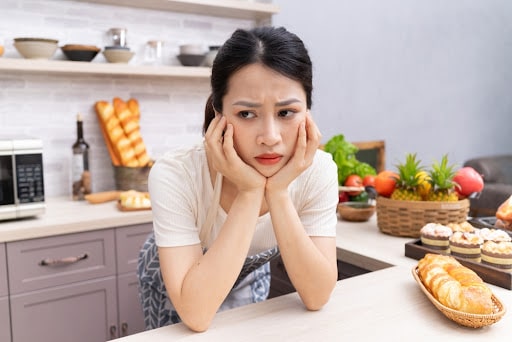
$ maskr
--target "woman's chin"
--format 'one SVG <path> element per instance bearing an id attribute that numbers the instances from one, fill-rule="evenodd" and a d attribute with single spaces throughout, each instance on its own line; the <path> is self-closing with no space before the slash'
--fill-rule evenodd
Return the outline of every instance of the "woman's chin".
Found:
<path id="1" fill-rule="evenodd" d="M 263 167 L 258 167 L 257 170 L 258 172 L 264 176 L 264 177 L 269 178 L 276 174 L 281 168 L 280 166 L 267 166 Z"/>

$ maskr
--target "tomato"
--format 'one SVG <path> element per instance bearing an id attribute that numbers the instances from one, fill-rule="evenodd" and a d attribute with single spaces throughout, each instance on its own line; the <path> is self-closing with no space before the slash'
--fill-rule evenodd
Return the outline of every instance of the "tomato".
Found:
<path id="1" fill-rule="evenodd" d="M 374 186 L 375 184 L 375 180 L 376 176 L 374 175 L 369 174 L 369 175 L 364 176 L 363 181 L 363 186 Z"/>
<path id="2" fill-rule="evenodd" d="M 375 184 L 374 186 L 377 193 L 382 196 L 387 197 L 391 196 L 395 188 L 396 183 L 396 179 L 399 178 L 398 174 L 392 171 L 388 170 L 384 170 L 379 173 L 375 178 Z"/>
<path id="3" fill-rule="evenodd" d="M 457 171 L 453 179 L 453 181 L 459 185 L 455 187 L 457 193 L 464 197 L 476 192 L 481 192 L 484 186 L 483 178 L 474 168 L 470 167 L 463 167 Z"/>
<path id="4" fill-rule="evenodd" d="M 345 202 L 349 201 L 349 197 L 347 193 L 343 191 L 339 191 L 339 203 Z"/>
<path id="5" fill-rule="evenodd" d="M 347 177 L 345 181 L 344 186 L 351 187 L 363 187 L 363 183 L 362 179 L 359 175 L 353 174 Z M 350 196 L 355 196 L 361 193 L 362 191 L 363 190 L 359 190 L 355 191 L 351 191 L 346 193 Z"/>

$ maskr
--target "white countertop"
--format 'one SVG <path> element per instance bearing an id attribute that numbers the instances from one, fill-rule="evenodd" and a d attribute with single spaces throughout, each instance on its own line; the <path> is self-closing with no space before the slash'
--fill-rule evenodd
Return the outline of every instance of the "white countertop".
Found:
<path id="1" fill-rule="evenodd" d="M 18 220 L 4 221 L 0 221 L 0 243 L 21 240 L 94 230 L 125 226 L 136 224 L 147 223 L 152 221 L 152 215 L 150 210 L 123 212 L 117 209 L 115 201 L 99 204 L 90 204 L 85 201 L 73 201 L 68 198 L 53 198 L 46 201 L 46 208 L 45 213 L 37 217 Z"/>
<path id="2" fill-rule="evenodd" d="M 480 329 L 465 328 L 449 320 L 435 308 L 421 291 L 412 276 L 411 271 L 418 261 L 404 256 L 406 243 L 414 239 L 391 236 L 379 232 L 375 217 L 364 223 L 338 222 L 337 231 L 338 257 L 342 260 L 370 270 L 377 271 L 339 281 L 330 301 L 323 309 L 317 312 L 306 311 L 295 293 L 227 311 L 218 314 L 209 330 L 203 333 L 194 333 L 181 324 L 174 325 L 125 337 L 118 341 L 166 341 L 187 340 L 215 341 L 219 340 L 256 341 L 313 341 L 361 341 L 399 339 L 412 339 L 431 342 L 441 338 L 456 341 L 478 340 L 493 341 L 509 340 L 512 313 L 508 312 L 497 324 Z M 152 222 L 151 211 L 120 212 L 113 202 L 95 205 L 62 199 L 49 199 L 46 213 L 39 218 L 14 221 L 0 222 L 0 242 L 4 242 Z M 489 285 L 508 310 L 512 310 L 512 291 L 495 286 Z"/>
<path id="3" fill-rule="evenodd" d="M 367 269 L 378 270 L 373 272 L 339 281 L 328 304 L 318 312 L 306 312 L 296 292 L 259 303 L 237 308 L 217 314 L 210 328 L 205 333 L 194 333 L 182 324 L 178 324 L 140 333 L 119 339 L 120 342 L 165 341 L 320 341 L 404 341 L 411 340 L 432 342 L 441 340 L 460 341 L 508 341 L 512 324 L 512 315 L 509 311 L 500 321 L 490 326 L 478 329 L 463 327 L 445 317 L 425 296 L 413 278 L 412 270 L 418 261 L 404 256 L 406 243 L 415 239 L 391 236 L 379 232 L 375 217 L 364 223 L 338 222 L 337 233 L 338 258 Z M 489 284 L 495 294 L 508 309 L 512 311 L 512 291 Z"/>

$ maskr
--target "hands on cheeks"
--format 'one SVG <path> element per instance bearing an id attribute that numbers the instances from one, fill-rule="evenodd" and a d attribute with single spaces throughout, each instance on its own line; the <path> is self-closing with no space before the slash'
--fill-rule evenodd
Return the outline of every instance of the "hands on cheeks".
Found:
<path id="1" fill-rule="evenodd" d="M 308 111 L 304 121 L 298 126 L 297 138 L 295 146 L 295 152 L 284 167 L 268 179 L 262 175 L 255 169 L 243 161 L 238 155 L 234 148 L 233 139 L 233 126 L 227 123 L 225 117 L 221 115 L 217 115 L 212 121 L 205 135 L 205 146 L 210 156 L 214 168 L 224 176 L 237 185 L 239 191 L 248 190 L 265 187 L 266 191 L 272 191 L 287 190 L 289 184 L 311 165 L 315 154 L 320 144 L 321 134 L 319 130 Z"/>
<path id="2" fill-rule="evenodd" d="M 266 189 L 268 191 L 285 191 L 290 183 L 312 164 L 314 156 L 319 146 L 320 146 L 321 134 L 317 126 L 313 120 L 309 111 L 308 110 L 305 119 L 299 126 L 297 139 L 295 147 L 295 152 L 285 166 L 267 180 Z"/>
<path id="3" fill-rule="evenodd" d="M 205 147 L 211 158 L 212 165 L 216 171 L 220 173 L 236 185 L 239 191 L 249 191 L 264 188 L 266 181 L 265 177 L 252 167 L 245 163 L 238 155 L 234 148 L 233 137 L 233 126 L 227 123 L 226 118 L 222 115 L 217 114 L 209 126 L 205 134 Z"/>

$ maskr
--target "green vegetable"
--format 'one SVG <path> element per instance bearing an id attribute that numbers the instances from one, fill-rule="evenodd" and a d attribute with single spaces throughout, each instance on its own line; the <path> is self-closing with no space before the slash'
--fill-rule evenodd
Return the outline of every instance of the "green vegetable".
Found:
<path id="1" fill-rule="evenodd" d="M 352 196 L 350 197 L 350 201 L 357 202 L 368 202 L 369 198 L 369 194 L 365 191 L 364 191 L 359 194 L 360 195 Z"/>
<path id="2" fill-rule="evenodd" d="M 362 178 L 369 174 L 376 175 L 376 170 L 369 164 L 357 160 L 355 155 L 359 149 L 356 146 L 345 140 L 344 134 L 340 134 L 332 137 L 324 146 L 324 150 L 332 155 L 335 162 L 338 168 L 338 177 L 339 185 L 343 185 L 346 178 L 352 174 L 357 174 Z"/>

